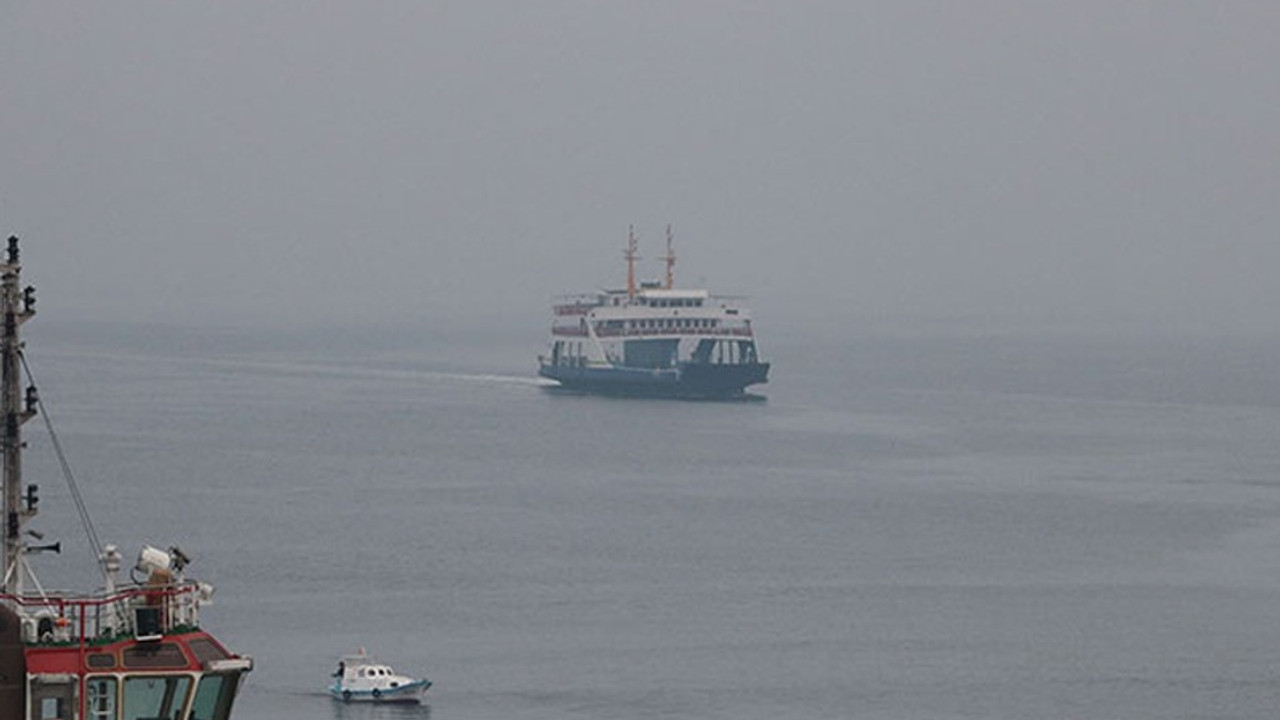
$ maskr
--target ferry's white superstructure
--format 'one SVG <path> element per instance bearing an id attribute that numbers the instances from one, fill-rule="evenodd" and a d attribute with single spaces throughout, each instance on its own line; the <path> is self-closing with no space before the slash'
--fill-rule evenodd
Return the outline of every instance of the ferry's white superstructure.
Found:
<path id="1" fill-rule="evenodd" d="M 766 382 L 770 364 L 761 361 L 749 311 L 733 297 L 714 295 L 704 289 L 679 289 L 674 286 L 670 230 L 668 234 L 667 270 L 665 282 L 635 282 L 636 238 L 632 231 L 625 255 L 628 265 L 628 288 L 568 297 L 553 306 L 554 317 L 548 354 L 540 358 L 540 375 L 558 381 L 567 388 L 615 394 L 693 397 L 739 397 L 749 385 Z"/>

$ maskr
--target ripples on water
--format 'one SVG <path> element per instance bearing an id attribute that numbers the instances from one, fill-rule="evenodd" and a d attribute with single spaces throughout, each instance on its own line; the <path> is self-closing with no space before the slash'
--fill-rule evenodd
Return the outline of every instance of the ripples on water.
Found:
<path id="1" fill-rule="evenodd" d="M 219 586 L 205 624 L 233 647 L 258 659 L 236 720 L 420 718 L 1026 718 L 1030 717 L 1237 718 L 1270 716 L 1280 704 L 1279 525 L 1280 411 L 1270 352 L 1256 346 L 874 339 L 839 347 L 776 348 L 774 378 L 753 404 L 623 400 L 547 392 L 522 356 L 466 371 L 424 349 L 364 357 L 305 348 L 182 352 L 155 340 L 145 349 L 35 339 L 29 354 L 103 538 L 134 550 L 140 543 L 179 544 L 195 558 L 193 572 Z M 335 657 L 362 645 L 399 669 L 435 680 L 429 707 L 343 707 L 323 693 Z M 77 542 L 75 519 L 44 440 L 34 436 L 28 470 L 44 487 L 38 527 Z M 69 548 L 63 564 L 88 573 L 87 553 Z M 56 587 L 62 571 L 43 557 L 38 564 Z"/>

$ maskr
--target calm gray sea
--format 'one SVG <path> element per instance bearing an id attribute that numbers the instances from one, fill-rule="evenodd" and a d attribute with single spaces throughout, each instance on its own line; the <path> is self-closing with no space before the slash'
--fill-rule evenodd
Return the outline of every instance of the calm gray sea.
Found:
<path id="1" fill-rule="evenodd" d="M 539 345 L 381 331 L 377 337 L 333 331 L 270 341 L 235 334 L 132 328 L 123 334 L 31 327 L 27 355 L 102 537 L 133 557 L 141 543 L 178 544 L 194 558 L 191 573 L 218 586 L 204 626 L 258 663 L 241 697 L 236 720 L 675 718 L 1018 718 L 1216 719 L 1273 717 L 1280 706 L 1280 392 L 1276 342 L 948 336 L 778 339 L 762 348 L 775 365 L 765 401 L 721 403 L 607 399 L 549 393 L 532 376 Z M 39 529 L 69 545 L 63 557 L 36 560 L 47 585 L 84 587 L 93 569 L 46 436 L 32 423 L 28 474 L 43 487 Z M 344 707 L 322 691 L 338 656 L 362 646 L 408 674 L 426 674 L 437 684 L 423 708 Z"/>

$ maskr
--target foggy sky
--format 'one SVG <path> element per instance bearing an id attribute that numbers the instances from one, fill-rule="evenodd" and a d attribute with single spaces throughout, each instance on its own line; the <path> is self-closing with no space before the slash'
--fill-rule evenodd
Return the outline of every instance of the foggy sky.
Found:
<path id="1" fill-rule="evenodd" d="M 981 330 L 1014 327 L 1149 327 L 1181 332 L 1280 333 L 1280 81 L 1280 5 L 1267 2 L 473 2 L 13 2 L 0 9 L 0 231 L 23 237 L 26 280 L 39 286 L 40 312 L 63 318 L 239 325 L 447 319 L 544 326 L 551 295 L 623 283 L 622 247 L 629 223 L 640 233 L 644 274 L 658 277 L 664 226 L 674 224 L 681 282 L 749 295 L 761 322 L 811 317 L 832 327 L 952 322 Z"/>

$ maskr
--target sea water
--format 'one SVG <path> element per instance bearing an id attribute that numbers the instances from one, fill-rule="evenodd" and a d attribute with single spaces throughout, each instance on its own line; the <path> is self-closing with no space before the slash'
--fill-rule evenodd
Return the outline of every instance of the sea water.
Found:
<path id="1" fill-rule="evenodd" d="M 767 345 L 773 376 L 751 403 L 626 400 L 550 393 L 531 371 L 538 344 L 461 352 L 410 333 L 382 346 L 346 342 L 341 331 L 297 342 L 240 342 L 235 334 L 134 329 L 132 339 L 76 331 L 32 336 L 28 357 L 99 534 L 131 557 L 142 543 L 179 546 L 194 559 L 189 573 L 218 587 L 203 624 L 230 647 L 256 659 L 235 711 L 236 720 L 643 718 L 1256 718 L 1273 716 L 1280 700 L 1280 399 L 1274 343 L 1019 337 L 872 336 L 836 342 L 797 338 Z M 47 585 L 83 586 L 94 570 L 57 464 L 37 424 L 29 424 L 28 479 L 43 488 L 37 527 L 67 546 L 62 558 L 32 558 Z M 427 676 L 436 683 L 423 707 L 344 706 L 324 693 L 338 657 L 362 647 L 406 674 Z"/>

